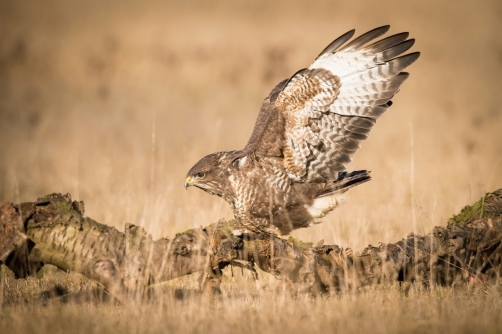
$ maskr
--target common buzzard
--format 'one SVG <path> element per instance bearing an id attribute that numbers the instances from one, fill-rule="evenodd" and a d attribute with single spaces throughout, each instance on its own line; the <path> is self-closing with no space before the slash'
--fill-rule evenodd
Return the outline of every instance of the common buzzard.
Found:
<path id="1" fill-rule="evenodd" d="M 300 70 L 290 78 L 280 82 L 263 102 L 253 131 L 247 144 L 242 150 L 213 153 L 203 158 L 190 169 L 185 180 L 185 187 L 194 186 L 226 200 L 232 207 L 236 219 L 246 230 L 277 232 L 288 235 L 292 230 L 310 226 L 338 206 L 344 199 L 343 193 L 352 187 L 370 180 L 369 172 L 365 170 L 346 173 L 346 166 L 360 147 L 361 141 L 366 139 L 375 122 L 392 104 L 391 98 L 397 93 L 402 83 L 408 78 L 408 73 L 401 72 L 419 57 L 419 52 L 403 55 L 414 43 L 414 39 L 408 39 L 408 33 L 401 33 L 373 42 L 388 31 L 391 26 L 383 26 L 365 33 L 346 44 L 352 37 L 355 30 L 347 32 L 328 45 L 308 68 Z"/>

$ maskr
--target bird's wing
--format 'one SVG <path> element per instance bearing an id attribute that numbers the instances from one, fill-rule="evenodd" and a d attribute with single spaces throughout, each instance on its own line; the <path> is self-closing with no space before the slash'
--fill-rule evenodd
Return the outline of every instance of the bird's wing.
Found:
<path id="1" fill-rule="evenodd" d="M 252 151 L 259 155 L 278 156 L 282 156 L 282 140 L 269 140 L 277 136 L 281 136 L 284 129 L 282 119 L 274 108 L 275 101 L 289 80 L 290 79 L 286 79 L 277 84 L 274 88 L 264 100 L 260 109 L 251 137 L 239 156 L 243 156 Z"/>
<path id="2" fill-rule="evenodd" d="M 255 152 L 255 156 L 281 156 L 289 178 L 299 182 L 324 182 L 336 179 L 338 172 L 345 170 L 345 166 L 352 161 L 352 156 L 360 147 L 360 142 L 365 139 L 378 118 L 391 106 L 391 99 L 409 75 L 401 71 L 414 62 L 419 56 L 418 52 L 400 56 L 414 44 L 414 39 L 407 40 L 408 33 L 402 33 L 368 44 L 388 31 L 390 26 L 383 26 L 370 31 L 346 44 L 353 35 L 354 30 L 348 32 L 338 38 L 325 48 L 310 67 L 299 71 L 286 82 L 281 82 L 265 100 L 252 136 L 243 153 Z"/>

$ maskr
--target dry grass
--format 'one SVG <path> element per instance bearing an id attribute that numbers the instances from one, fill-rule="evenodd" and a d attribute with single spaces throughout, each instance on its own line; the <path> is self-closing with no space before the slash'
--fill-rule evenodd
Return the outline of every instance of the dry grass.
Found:
<path id="1" fill-rule="evenodd" d="M 74 333 L 104 332 L 135 333 L 179 332 L 184 333 L 308 333 L 325 331 L 330 332 L 356 333 L 497 333 L 501 331 L 502 290 L 493 286 L 486 295 L 478 290 L 467 291 L 436 287 L 433 291 L 421 290 L 411 286 L 388 285 L 369 288 L 338 296 L 312 298 L 306 295 L 293 296 L 281 290 L 281 285 L 274 279 L 263 276 L 258 285 L 248 274 L 243 276 L 236 272 L 233 280 L 227 271 L 223 284 L 224 294 L 210 301 L 197 295 L 181 298 L 179 293 L 173 293 L 173 289 L 193 289 L 196 277 L 177 280 L 157 289 L 165 290 L 161 297 L 141 305 L 136 303 L 117 305 L 113 301 L 98 302 L 96 298 L 82 297 L 90 288 L 82 282 L 86 280 L 78 275 L 59 272 L 50 274 L 41 279 L 31 279 L 20 281 L 9 279 L 4 280 L 4 291 L 12 297 L 30 292 L 32 298 L 2 308 L 0 328 L 4 333 L 66 333 L 70 330 Z M 56 284 L 75 298 L 69 300 L 58 297 L 47 299 L 45 291 L 51 288 L 51 284 Z"/>
<path id="2" fill-rule="evenodd" d="M 359 249 L 370 242 L 397 240 L 412 230 L 422 232 L 445 222 L 448 216 L 485 192 L 502 187 L 502 108 L 499 101 L 502 82 L 501 1 L 422 1 L 413 3 L 401 1 L 258 1 L 157 1 L 138 2 L 100 1 L 0 1 L 0 202 L 32 200 L 49 192 L 69 192 L 86 203 L 87 214 L 101 222 L 121 228 L 125 222 L 139 223 L 157 238 L 232 215 L 226 203 L 195 189 L 182 190 L 185 173 L 200 157 L 214 151 L 243 147 L 250 133 L 261 101 L 275 83 L 310 63 L 329 41 L 355 26 L 360 33 L 381 24 L 391 24 L 393 33 L 408 29 L 417 40 L 414 50 L 422 50 L 422 57 L 410 69 L 411 77 L 396 97 L 391 111 L 381 119 L 352 164 L 352 169 L 371 169 L 374 180 L 350 191 L 348 203 L 315 228 L 293 232 L 296 238 L 313 241 L 321 239 Z M 404 293 L 394 287 L 381 287 L 361 294 L 314 300 L 295 298 L 235 283 L 227 285 L 226 290 L 241 289 L 243 295 L 233 298 L 231 294 L 210 305 L 193 300 L 178 302 L 173 296 L 160 303 L 145 306 L 75 305 L 37 307 L 28 305 L 2 308 L 0 331 L 16 332 L 119 331 L 138 332 L 160 331 L 223 332 L 309 331 L 321 329 L 346 332 L 439 332 L 500 331 L 500 294 L 484 296 L 471 292 L 452 291 Z M 16 286 L 20 293 L 34 293 Z"/>

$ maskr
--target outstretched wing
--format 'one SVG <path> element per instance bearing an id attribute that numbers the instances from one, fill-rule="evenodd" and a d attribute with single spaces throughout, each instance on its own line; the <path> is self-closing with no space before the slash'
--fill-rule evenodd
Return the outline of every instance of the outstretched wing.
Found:
<path id="1" fill-rule="evenodd" d="M 389 31 L 389 26 L 383 26 L 370 31 L 345 44 L 354 35 L 354 30 L 348 32 L 331 43 L 317 58 L 309 68 L 299 71 L 286 83 L 279 84 L 265 100 L 253 134 L 243 153 L 254 151 L 257 156 L 277 156 L 278 151 L 282 152 L 284 166 L 290 178 L 299 182 L 324 182 L 336 179 L 338 172 L 343 171 L 356 151 L 360 148 L 360 142 L 365 139 L 378 118 L 392 105 L 391 99 L 409 75 L 401 71 L 414 62 L 419 56 L 418 52 L 400 56 L 414 44 L 414 39 L 407 40 L 408 33 L 402 33 L 391 36 L 368 45 L 372 41 Z"/>

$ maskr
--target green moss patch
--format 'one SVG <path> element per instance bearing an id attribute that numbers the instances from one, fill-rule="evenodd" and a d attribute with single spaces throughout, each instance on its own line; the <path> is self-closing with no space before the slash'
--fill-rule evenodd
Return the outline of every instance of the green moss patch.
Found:
<path id="1" fill-rule="evenodd" d="M 296 246 L 300 247 L 301 248 L 307 248 L 312 247 L 313 243 L 311 242 L 304 242 L 291 236 L 289 236 L 288 241 L 289 242 Z"/>
<path id="2" fill-rule="evenodd" d="M 485 205 L 487 197 L 492 193 L 487 193 L 476 202 L 474 204 L 466 206 L 457 214 L 452 216 L 448 221 L 448 226 L 455 224 L 459 225 L 464 226 L 478 219 L 485 218 L 494 218 L 495 214 L 491 212 L 485 210 Z"/>

